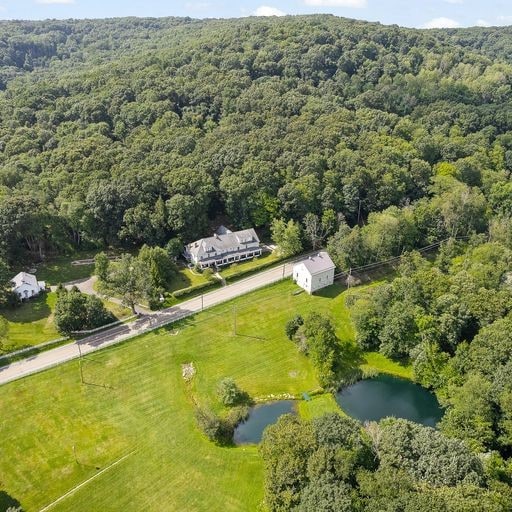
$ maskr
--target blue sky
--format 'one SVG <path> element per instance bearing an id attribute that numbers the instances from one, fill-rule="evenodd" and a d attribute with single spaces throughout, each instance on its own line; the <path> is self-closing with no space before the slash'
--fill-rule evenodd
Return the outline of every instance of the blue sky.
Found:
<path id="1" fill-rule="evenodd" d="M 387 24 L 395 23 L 403 26 L 432 28 L 443 27 L 502 25 L 512 24 L 512 0 L 256 0 L 240 1 L 218 0 L 0 0 L 0 18 L 5 19 L 83 18 L 96 18 L 126 16 L 187 16 L 199 18 L 216 17 L 236 17 L 252 15 L 274 15 L 320 13 L 331 13 L 336 15 L 381 22 Z"/>

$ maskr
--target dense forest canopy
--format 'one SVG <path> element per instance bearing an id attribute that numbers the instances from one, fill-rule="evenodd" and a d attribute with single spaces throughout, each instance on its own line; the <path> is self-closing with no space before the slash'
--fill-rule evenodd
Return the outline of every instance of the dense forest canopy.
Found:
<path id="1" fill-rule="evenodd" d="M 6 22 L 0 25 L 1 96 L 0 104 L 0 235 L 4 256 L 11 262 L 22 256 L 38 257 L 91 243 L 98 245 L 161 245 L 174 236 L 186 241 L 206 233 L 207 219 L 226 213 L 234 226 L 267 227 L 276 217 L 301 221 L 308 215 L 333 210 L 351 226 L 364 221 L 371 212 L 414 204 L 415 225 L 405 246 L 412 246 L 450 235 L 487 230 L 491 212 L 509 217 L 512 157 L 511 52 L 512 32 L 510 28 L 422 31 L 318 15 L 274 19 L 200 20 L 170 18 L 81 21 Z M 461 218 L 450 218 L 449 205 L 455 198 Z M 437 211 L 446 216 L 442 227 L 431 218 Z"/>

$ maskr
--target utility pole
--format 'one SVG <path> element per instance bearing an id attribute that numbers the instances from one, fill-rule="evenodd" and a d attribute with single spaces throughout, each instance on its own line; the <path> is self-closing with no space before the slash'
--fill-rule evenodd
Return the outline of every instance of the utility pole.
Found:
<path id="1" fill-rule="evenodd" d="M 286 264 L 287 263 L 283 264 L 283 271 L 282 276 L 284 279 L 285 275 L 285 270 Z"/>
<path id="2" fill-rule="evenodd" d="M 76 453 L 76 445 L 73 445 L 73 452 L 76 464 L 78 465 L 79 464 Z"/>
<path id="3" fill-rule="evenodd" d="M 84 381 L 83 374 L 82 359 L 82 355 L 80 342 L 77 342 L 77 344 L 79 352 L 79 365 L 81 382 L 83 385 Z"/>

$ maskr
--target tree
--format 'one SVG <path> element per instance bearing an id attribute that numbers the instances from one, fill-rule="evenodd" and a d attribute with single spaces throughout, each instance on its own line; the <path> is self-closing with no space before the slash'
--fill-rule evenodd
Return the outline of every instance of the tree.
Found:
<path id="1" fill-rule="evenodd" d="M 195 413 L 196 420 L 199 427 L 209 440 L 220 445 L 228 444 L 232 442 L 233 430 L 233 425 L 218 416 L 208 408 L 202 407 L 197 407 Z"/>
<path id="2" fill-rule="evenodd" d="M 342 482 L 333 482 L 324 477 L 315 480 L 311 480 L 301 493 L 300 504 L 294 509 L 298 512 L 351 512 L 355 509 L 352 497 L 352 490 L 350 486 Z"/>
<path id="3" fill-rule="evenodd" d="M 482 463 L 478 457 L 469 450 L 465 443 L 457 439 L 449 439 L 436 430 L 401 419 L 385 419 L 380 422 L 380 434 L 378 444 L 378 454 L 380 462 L 380 468 L 403 469 L 418 482 L 423 482 L 435 487 L 448 486 L 454 486 L 463 483 L 476 485 L 480 486 L 484 484 L 484 471 Z"/>
<path id="4" fill-rule="evenodd" d="M 114 295 L 120 297 L 123 304 L 131 309 L 133 314 L 138 314 L 135 305 L 153 295 L 151 276 L 148 273 L 148 269 L 143 265 L 136 258 L 129 254 L 124 254 L 115 265 L 111 265 L 109 275 L 104 290 L 107 295 Z"/>
<path id="5" fill-rule="evenodd" d="M 272 236 L 272 240 L 277 244 L 279 253 L 285 257 L 291 256 L 297 254 L 302 251 L 301 232 L 299 224 L 290 219 L 287 223 L 281 219 L 275 219 L 272 223 L 271 228 Z"/>
<path id="6" fill-rule="evenodd" d="M 12 276 L 10 274 L 9 268 L 6 261 L 0 257 L 0 307 L 4 307 L 8 303 L 11 292 L 10 280 Z"/>
<path id="7" fill-rule="evenodd" d="M 380 345 L 380 351 L 385 355 L 392 357 L 401 358 L 408 357 L 411 351 L 419 341 L 417 323 L 416 325 L 417 308 L 405 302 L 397 301 L 389 309 L 383 323 L 383 327 L 379 335 Z"/>
<path id="8" fill-rule="evenodd" d="M 94 273 L 98 278 L 99 280 L 104 282 L 108 280 L 109 266 L 110 262 L 108 256 L 103 252 L 97 253 L 94 259 L 95 263 L 95 269 Z"/>
<path id="9" fill-rule="evenodd" d="M 63 288 L 59 289 L 54 315 L 55 326 L 62 334 L 69 335 L 74 332 L 93 329 L 109 323 L 115 320 L 113 316 L 105 307 L 101 300 L 95 296 L 89 296 L 82 293 L 75 287 L 68 291 Z"/>
<path id="10" fill-rule="evenodd" d="M 287 322 L 285 326 L 285 332 L 288 339 L 292 340 L 301 326 L 304 324 L 304 320 L 302 316 L 300 315 L 295 315 L 292 319 Z"/>
<path id="11" fill-rule="evenodd" d="M 317 371 L 319 381 L 322 386 L 334 386 L 337 376 L 337 371 L 341 363 L 342 357 L 342 349 L 340 341 L 335 333 L 334 327 L 329 319 L 317 313 L 310 313 L 305 319 L 302 329 L 307 343 L 307 351 Z"/>
<path id="12" fill-rule="evenodd" d="M 314 251 L 320 246 L 321 246 L 327 235 L 334 233 L 337 222 L 336 213 L 331 208 L 323 212 L 321 220 L 316 214 L 311 213 L 307 213 L 304 219 L 304 232 Z"/>
<path id="13" fill-rule="evenodd" d="M 220 381 L 217 390 L 217 394 L 221 402 L 225 405 L 230 407 L 240 403 L 244 401 L 247 397 L 246 393 L 240 389 L 232 378 L 226 377 Z"/>
<path id="14" fill-rule="evenodd" d="M 448 408 L 440 424 L 442 432 L 451 437 L 463 439 L 476 451 L 485 451 L 492 446 L 494 438 L 493 425 L 495 418 L 490 392 L 492 384 L 479 374 L 470 374 L 462 386 L 454 386 L 447 388 L 448 395 L 443 401 Z"/>
<path id="15" fill-rule="evenodd" d="M 151 287 L 155 289 L 167 289 L 170 285 L 176 273 L 176 267 L 170 256 L 163 248 L 157 247 L 149 247 L 145 244 L 140 250 L 137 259 L 139 264 L 148 271 L 148 277 L 151 281 Z"/>
<path id="16" fill-rule="evenodd" d="M 307 466 L 308 460 L 315 448 L 315 440 L 312 426 L 292 415 L 282 415 L 275 424 L 270 426 L 265 429 L 260 447 L 265 467 L 265 501 L 271 512 L 278 511 L 290 510 L 300 502 L 301 490 L 307 483 Z"/>

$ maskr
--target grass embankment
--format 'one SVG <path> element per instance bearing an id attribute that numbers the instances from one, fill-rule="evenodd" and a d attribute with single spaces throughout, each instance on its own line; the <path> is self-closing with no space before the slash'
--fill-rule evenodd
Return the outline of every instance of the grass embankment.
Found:
<path id="1" fill-rule="evenodd" d="M 206 311 L 180 324 L 148 334 L 121 345 L 87 356 L 83 364 L 85 384 L 81 384 L 78 361 L 72 362 L 2 387 L 0 405 L 2 452 L 0 472 L 5 490 L 29 512 L 39 510 L 94 475 L 98 476 L 54 506 L 53 511 L 125 510 L 168 511 L 182 510 L 199 511 L 223 510 L 228 511 L 258 510 L 263 496 L 263 472 L 262 463 L 256 447 L 220 448 L 207 441 L 195 427 L 193 399 L 220 409 L 215 393 L 218 380 L 229 375 L 254 398 L 285 393 L 296 395 L 317 389 L 318 384 L 311 364 L 284 335 L 284 323 L 295 314 L 315 311 L 330 313 L 335 320 L 338 334 L 342 339 L 353 340 L 354 334 L 340 286 L 333 286 L 314 298 L 304 293 L 295 295 L 296 285 L 287 281 L 260 290 L 236 300 L 236 337 L 234 332 L 234 308 L 228 303 Z M 300 404 L 299 410 L 306 418 L 337 409 L 332 396 L 322 395 Z M 193 362 L 198 371 L 190 386 L 181 378 L 181 364 Z M 104 472 L 99 472 L 127 454 L 132 454 Z"/>
<path id="2" fill-rule="evenodd" d="M 268 268 L 282 260 L 275 252 L 270 253 L 266 253 L 259 257 L 257 257 L 245 262 L 240 262 L 234 263 L 227 267 L 221 269 L 220 273 L 224 279 L 229 280 L 245 276 L 259 270 L 261 268 Z"/>
<path id="3" fill-rule="evenodd" d="M 368 352 L 364 354 L 364 364 L 360 365 L 364 373 L 368 374 L 377 373 L 384 373 L 407 379 L 412 379 L 413 375 L 412 365 L 408 363 L 402 363 L 393 361 L 378 352 Z"/>

